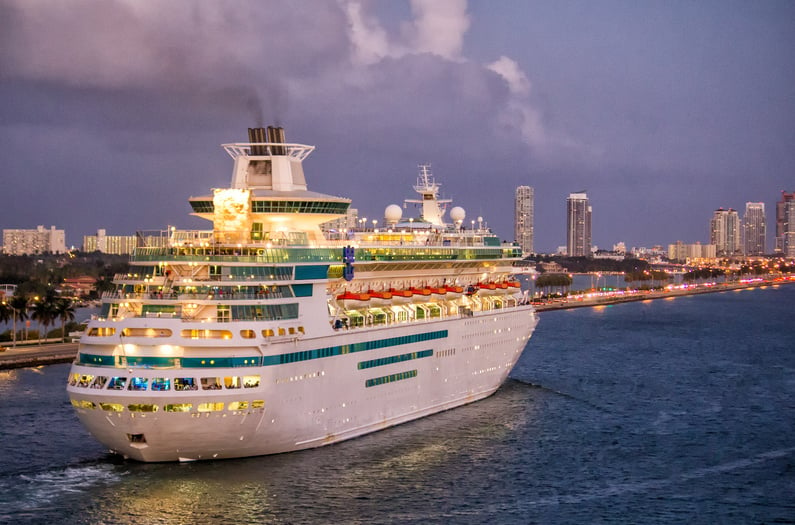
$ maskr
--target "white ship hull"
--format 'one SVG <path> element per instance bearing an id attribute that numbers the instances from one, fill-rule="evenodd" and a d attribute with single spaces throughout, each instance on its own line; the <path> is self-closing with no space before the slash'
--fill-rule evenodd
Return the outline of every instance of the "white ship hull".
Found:
<path id="1" fill-rule="evenodd" d="M 142 461 L 181 461 L 240 457 L 278 453 L 316 447 L 341 441 L 475 401 L 491 395 L 503 382 L 521 354 L 538 320 L 531 308 L 523 306 L 475 316 L 378 329 L 358 333 L 345 332 L 325 340 L 308 339 L 269 345 L 267 352 L 271 355 L 430 332 L 447 331 L 447 336 L 438 339 L 291 363 L 245 369 L 245 374 L 260 375 L 262 379 L 257 388 L 198 390 L 183 393 L 146 391 L 146 396 L 127 391 L 102 391 L 101 401 L 125 406 L 141 404 L 158 406 L 157 412 L 109 412 L 98 406 L 87 408 L 80 403 L 97 403 L 97 393 L 88 387 L 69 386 L 68 391 L 81 421 L 98 440 L 114 452 Z M 432 349 L 432 356 L 360 370 L 359 363 Z M 184 370 L 131 370 L 126 375 L 151 378 L 170 378 L 201 374 Z M 367 387 L 367 379 L 404 373 L 414 371 L 409 378 Z M 194 408 L 201 403 L 224 403 L 224 410 L 199 413 Z M 240 376 L 240 368 L 214 368 L 213 376 Z M 193 410 L 186 412 L 165 412 L 165 404 L 190 404 Z M 76 374 L 97 374 L 96 368 L 74 365 L 72 372 Z M 227 408 L 238 402 L 248 402 L 248 407 L 236 411 Z M 251 408 L 255 400 L 264 400 L 263 408 Z M 131 436 L 141 436 L 140 441 L 131 440 Z"/>

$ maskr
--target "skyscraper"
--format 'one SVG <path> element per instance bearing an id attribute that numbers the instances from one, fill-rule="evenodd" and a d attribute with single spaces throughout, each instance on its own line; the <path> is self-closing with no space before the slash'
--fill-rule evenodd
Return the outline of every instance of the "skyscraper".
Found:
<path id="1" fill-rule="evenodd" d="M 527 254 L 534 253 L 534 188 L 527 186 L 518 186 L 515 191 L 515 240 L 518 242 L 523 254 Z"/>
<path id="2" fill-rule="evenodd" d="M 592 210 L 586 193 L 584 192 L 571 193 L 567 200 L 567 252 L 569 256 L 591 256 L 591 216 Z"/>
<path id="3" fill-rule="evenodd" d="M 755 255 L 763 255 L 766 251 L 766 223 L 764 203 L 760 202 L 747 202 L 743 219 L 743 240 L 744 254 L 748 256 Z"/>
<path id="4" fill-rule="evenodd" d="M 710 244 L 716 245 L 716 254 L 719 256 L 732 256 L 740 254 L 742 246 L 741 245 L 740 221 L 739 216 L 736 210 L 730 208 L 727 210 L 720 208 L 713 213 L 710 223 Z"/>
<path id="5" fill-rule="evenodd" d="M 794 225 L 786 220 L 786 211 L 788 203 L 795 202 L 795 192 L 788 193 L 782 190 L 782 199 L 776 203 L 776 225 L 775 252 L 784 252 L 784 247 L 785 231 L 789 224 L 791 230 L 795 225 Z"/>

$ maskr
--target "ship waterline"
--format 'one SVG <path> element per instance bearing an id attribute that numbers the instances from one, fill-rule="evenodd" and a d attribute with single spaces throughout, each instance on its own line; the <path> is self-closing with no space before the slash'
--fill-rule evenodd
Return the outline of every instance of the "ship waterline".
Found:
<path id="1" fill-rule="evenodd" d="M 496 391 L 509 374 L 537 325 L 537 315 L 514 278 L 520 248 L 503 242 L 485 228 L 462 229 L 464 210 L 450 209 L 451 225 L 444 222 L 447 201 L 438 198 L 439 188 L 424 165 L 414 189 L 422 196 L 420 217 L 406 221 L 393 204 L 384 212 L 389 227 L 323 231 L 321 224 L 344 216 L 351 201 L 307 191 L 302 163 L 313 147 L 284 143 L 281 128 L 269 128 L 264 142 L 265 130 L 250 130 L 250 143 L 224 146 L 235 162 L 231 187 L 189 199 L 196 215 L 213 221 L 212 231 L 170 231 L 135 251 L 128 273 L 115 276 L 116 290 L 104 295 L 101 314 L 88 325 L 69 377 L 68 394 L 81 422 L 111 451 L 142 461 L 183 461 L 263 455 L 315 447 L 344 440 L 484 398 Z"/>

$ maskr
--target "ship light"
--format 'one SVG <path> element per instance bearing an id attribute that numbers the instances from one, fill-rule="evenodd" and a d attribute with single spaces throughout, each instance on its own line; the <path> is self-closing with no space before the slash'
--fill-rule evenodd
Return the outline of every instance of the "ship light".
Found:
<path id="1" fill-rule="evenodd" d="M 177 351 L 179 347 L 173 345 L 167 344 L 165 345 L 160 345 L 158 348 L 161 354 L 168 355 L 172 355 Z"/>
<path id="2" fill-rule="evenodd" d="M 122 344 L 123 350 L 126 353 L 135 353 L 137 350 L 137 345 L 128 343 L 123 345 Z"/>

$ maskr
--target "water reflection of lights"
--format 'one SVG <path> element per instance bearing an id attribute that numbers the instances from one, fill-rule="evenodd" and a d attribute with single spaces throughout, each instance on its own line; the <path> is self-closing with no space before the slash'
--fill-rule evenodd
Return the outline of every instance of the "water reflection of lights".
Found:
<path id="1" fill-rule="evenodd" d="M 19 380 L 19 371 L 15 369 L 10 370 L 0 370 L 0 394 L 2 394 L 16 388 L 15 385 Z"/>

